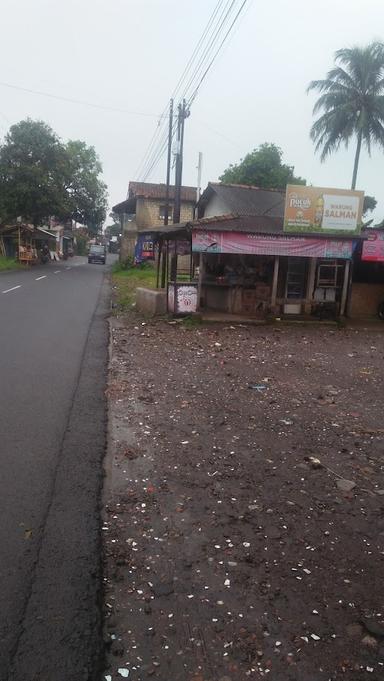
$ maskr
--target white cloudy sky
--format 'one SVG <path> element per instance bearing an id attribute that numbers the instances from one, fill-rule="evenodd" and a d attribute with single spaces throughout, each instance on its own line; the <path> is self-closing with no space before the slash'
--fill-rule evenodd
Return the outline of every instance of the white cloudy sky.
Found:
<path id="1" fill-rule="evenodd" d="M 157 124 L 157 116 L 162 112 L 218 0 L 34 0 L 2 0 L 2 34 L 0 44 L 0 134 L 4 135 L 11 124 L 28 116 L 46 120 L 63 139 L 77 138 L 95 146 L 102 160 L 111 205 L 125 198 L 128 181 L 137 178 L 136 174 Z M 384 0 L 272 0 L 248 0 L 247 9 L 200 91 L 186 125 L 184 183 L 195 185 L 198 151 L 203 152 L 203 185 L 216 179 L 226 167 L 263 142 L 274 142 L 282 148 L 285 161 L 311 184 L 349 188 L 351 180 L 354 149 L 339 152 L 321 165 L 309 137 L 315 95 L 306 95 L 306 88 L 310 80 L 323 77 L 332 65 L 334 52 L 341 47 L 367 43 L 375 39 L 384 40 Z M 371 158 L 363 151 L 357 186 L 377 198 L 376 220 L 384 218 L 383 151 L 375 150 Z M 7 87 L 3 83 L 124 110 L 128 113 L 98 109 L 28 93 Z M 148 180 L 165 181 L 165 163 L 163 159 Z"/>

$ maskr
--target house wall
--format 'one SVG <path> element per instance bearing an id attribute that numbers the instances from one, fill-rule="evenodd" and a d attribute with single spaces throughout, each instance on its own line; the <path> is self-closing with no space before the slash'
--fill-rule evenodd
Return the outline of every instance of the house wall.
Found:
<path id="1" fill-rule="evenodd" d="M 165 203 L 164 199 L 155 200 L 151 199 L 138 198 L 136 202 L 136 212 L 134 220 L 128 219 L 128 215 L 123 215 L 123 224 L 122 237 L 120 247 L 120 261 L 124 263 L 134 258 L 134 254 L 138 231 L 149 229 L 152 227 L 163 225 L 163 220 L 159 218 L 159 210 Z M 194 202 L 181 202 L 181 209 L 180 222 L 186 222 L 194 219 Z M 180 266 L 186 269 L 190 266 L 184 263 L 183 257 Z"/>
<path id="2" fill-rule="evenodd" d="M 205 218 L 209 217 L 213 217 L 227 214 L 231 212 L 222 200 L 215 193 L 209 201 L 205 209 L 204 214 Z"/>
<path id="3" fill-rule="evenodd" d="M 122 235 L 120 245 L 120 253 L 119 258 L 120 262 L 125 263 L 128 261 L 133 259 L 134 255 L 135 246 L 137 235 L 137 228 L 136 221 L 131 219 L 132 216 L 129 216 L 123 213 L 120 217 L 120 222 L 122 229 Z"/>
<path id="4" fill-rule="evenodd" d="M 136 202 L 136 222 L 138 230 L 147 229 L 151 227 L 163 225 L 163 220 L 159 218 L 159 212 L 160 206 L 165 206 L 165 199 L 158 200 L 141 198 L 138 198 Z M 180 222 L 186 222 L 194 219 L 194 202 L 185 202 L 181 201 L 181 207 Z"/>
<path id="5" fill-rule="evenodd" d="M 349 308 L 349 316 L 352 318 L 361 317 L 376 316 L 379 303 L 384 300 L 384 284 L 353 283 L 352 286 Z"/>

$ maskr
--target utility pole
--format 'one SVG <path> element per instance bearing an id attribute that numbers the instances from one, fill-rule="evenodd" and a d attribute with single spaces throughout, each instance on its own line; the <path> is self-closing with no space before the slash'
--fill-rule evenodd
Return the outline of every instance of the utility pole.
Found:
<path id="1" fill-rule="evenodd" d="M 164 214 L 164 225 L 168 225 L 169 221 L 169 209 L 170 199 L 169 195 L 170 191 L 170 178 L 171 164 L 172 142 L 173 120 L 173 99 L 170 100 L 169 121 L 168 144 L 167 164 L 166 185 L 165 209 Z"/>
<path id="2" fill-rule="evenodd" d="M 199 201 L 201 193 L 201 186 L 202 168 L 202 164 L 203 156 L 202 152 L 199 152 L 198 159 L 198 164 L 197 168 L 198 172 L 197 177 L 197 187 L 196 200 L 196 204 Z"/>
<path id="3" fill-rule="evenodd" d="M 182 103 L 178 107 L 178 117 L 177 140 L 176 168 L 175 171 L 175 193 L 174 208 L 173 223 L 176 224 L 180 222 L 181 202 L 182 171 L 183 167 L 183 154 L 184 132 L 184 126 L 185 120 L 190 114 L 190 113 L 186 106 L 185 98 Z"/>

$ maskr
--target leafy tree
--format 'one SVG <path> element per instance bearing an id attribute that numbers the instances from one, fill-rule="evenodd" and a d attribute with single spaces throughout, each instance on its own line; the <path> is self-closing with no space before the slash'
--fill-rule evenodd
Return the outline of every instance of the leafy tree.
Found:
<path id="1" fill-rule="evenodd" d="M 102 167 L 95 150 L 92 146 L 88 147 L 84 142 L 77 140 L 70 140 L 65 147 L 68 161 L 67 170 L 68 184 L 66 188 L 69 198 L 69 207 L 71 217 L 82 224 L 86 224 L 93 233 L 99 231 L 106 217 L 107 201 L 107 186 L 98 178 L 102 171 Z"/>
<path id="2" fill-rule="evenodd" d="M 371 212 L 375 209 L 377 205 L 377 201 L 374 197 L 367 195 L 364 197 L 363 210 L 363 215 L 366 215 L 367 212 Z"/>
<path id="3" fill-rule="evenodd" d="M 372 143 L 384 147 L 384 43 L 374 42 L 364 48 L 357 47 L 341 49 L 335 53 L 336 66 L 328 72 L 326 79 L 311 81 L 307 91 L 316 90 L 321 94 L 313 109 L 314 115 L 323 112 L 312 126 L 310 134 L 312 139 L 316 144 L 316 151 L 321 150 L 321 160 L 324 161 L 329 154 L 338 150 L 343 142 L 347 147 L 352 137 L 356 137 L 357 141 L 352 180 L 352 189 L 355 189 L 361 148 L 364 143 L 370 155 Z"/>
<path id="4" fill-rule="evenodd" d="M 63 144 L 51 128 L 45 122 L 28 119 L 11 127 L 0 150 L 0 214 L 3 221 L 13 221 L 20 216 L 25 220 L 37 225 L 46 223 L 51 215 L 62 220 L 72 219 L 87 225 L 93 232 L 100 230 L 106 215 L 107 199 L 106 186 L 100 179 L 101 165 L 94 148 L 80 141 L 73 141 Z"/>
<path id="5" fill-rule="evenodd" d="M 300 177 L 294 177 L 294 167 L 282 163 L 282 150 L 274 144 L 264 143 L 247 155 L 241 160 L 239 164 L 229 166 L 220 177 L 220 181 L 227 183 L 251 185 L 263 188 L 285 189 L 286 184 L 290 183 L 295 184 L 306 184 L 306 180 Z"/>
<path id="6" fill-rule="evenodd" d="M 108 225 L 105 229 L 105 236 L 109 239 L 113 236 L 120 236 L 121 232 L 121 226 L 120 219 L 119 215 L 113 212 L 109 212 L 109 218 L 111 218 L 113 222 L 112 224 Z"/>
<path id="7" fill-rule="evenodd" d="M 58 138 L 51 128 L 42 121 L 34 121 L 27 119 L 11 127 L 5 138 L 5 143 L 0 149 L 0 188 L 1 204 L 0 208 L 3 220 L 15 220 L 19 215 L 36 225 L 40 223 L 51 215 L 55 215 L 60 218 L 64 216 L 67 210 L 65 186 L 66 158 L 65 151 Z"/>

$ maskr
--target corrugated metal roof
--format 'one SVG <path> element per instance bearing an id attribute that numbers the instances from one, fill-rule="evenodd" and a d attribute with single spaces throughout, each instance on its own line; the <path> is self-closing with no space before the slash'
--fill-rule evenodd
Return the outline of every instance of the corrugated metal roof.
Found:
<path id="1" fill-rule="evenodd" d="M 237 215 L 232 213 L 229 214 L 200 219 L 189 224 L 195 229 L 200 227 L 203 229 L 218 231 L 227 231 L 273 233 L 279 233 L 283 232 L 283 218 L 277 217 L 258 215 Z"/>
<path id="2" fill-rule="evenodd" d="M 258 188 L 253 186 L 218 183 L 210 183 L 200 198 L 199 205 L 201 207 L 200 214 L 212 196 L 216 194 L 225 206 L 227 212 L 245 215 L 268 215 L 272 217 L 283 218 L 284 214 L 285 192 L 280 190 Z"/>

